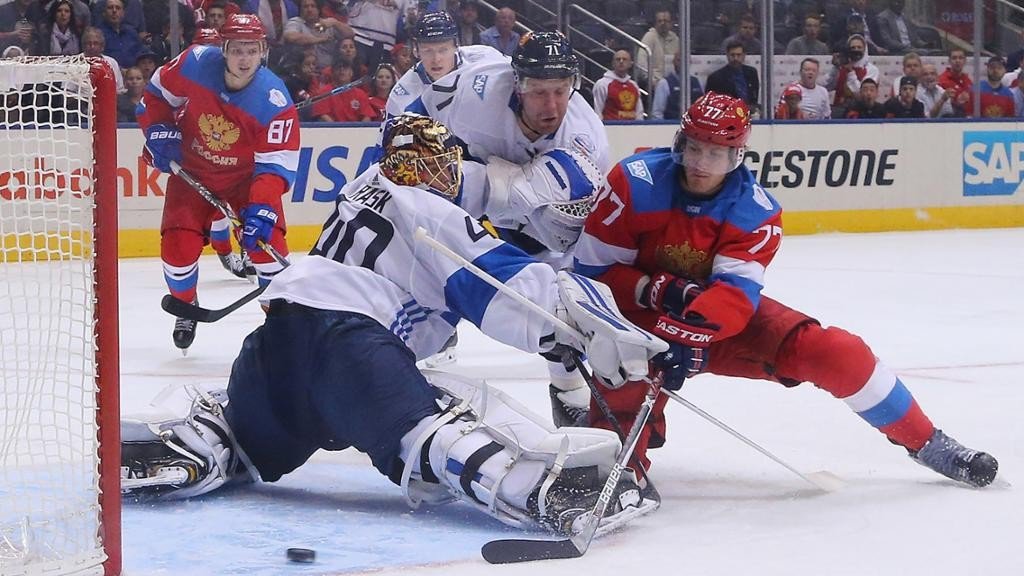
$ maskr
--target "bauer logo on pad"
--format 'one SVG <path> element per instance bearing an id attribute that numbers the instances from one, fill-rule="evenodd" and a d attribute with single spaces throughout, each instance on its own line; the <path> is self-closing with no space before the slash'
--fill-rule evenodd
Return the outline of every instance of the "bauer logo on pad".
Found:
<path id="1" fill-rule="evenodd" d="M 1024 176 L 1024 133 L 1013 131 L 965 131 L 963 135 L 963 196 L 1007 196 L 1015 194 L 1021 188 Z"/>

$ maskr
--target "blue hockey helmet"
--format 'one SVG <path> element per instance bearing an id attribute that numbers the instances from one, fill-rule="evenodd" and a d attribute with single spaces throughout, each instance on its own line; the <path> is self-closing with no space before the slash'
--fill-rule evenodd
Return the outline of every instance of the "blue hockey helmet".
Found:
<path id="1" fill-rule="evenodd" d="M 560 32 L 531 32 L 522 36 L 512 55 L 512 64 L 518 82 L 526 78 L 546 79 L 561 78 L 574 78 L 574 85 L 579 80 L 579 62 L 567 38 Z"/>
<path id="2" fill-rule="evenodd" d="M 436 12 L 428 12 L 421 17 L 416 25 L 414 38 L 415 37 L 416 42 L 423 42 L 427 43 L 448 40 L 453 40 L 458 46 L 458 27 L 454 19 L 446 11 L 438 11 Z"/>

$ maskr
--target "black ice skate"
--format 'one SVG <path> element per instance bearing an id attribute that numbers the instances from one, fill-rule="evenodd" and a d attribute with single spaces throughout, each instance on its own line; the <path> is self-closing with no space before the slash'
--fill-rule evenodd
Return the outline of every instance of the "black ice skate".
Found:
<path id="1" fill-rule="evenodd" d="M 223 267 L 235 276 L 253 282 L 256 274 L 255 270 L 248 258 L 248 255 L 243 251 L 240 255 L 232 252 L 224 255 L 218 254 L 218 257 Z"/>
<path id="2" fill-rule="evenodd" d="M 585 427 L 588 425 L 589 407 L 580 407 L 571 405 L 564 402 L 557 394 L 564 392 L 553 384 L 549 384 L 549 394 L 552 410 L 552 419 L 555 426 L 559 428 L 568 426 L 579 427 Z"/>
<path id="3" fill-rule="evenodd" d="M 926 444 L 917 453 L 911 452 L 910 456 L 917 462 L 951 479 L 977 487 L 988 486 L 995 478 L 998 468 L 998 461 L 987 453 L 967 448 L 937 428 Z"/>
<path id="4" fill-rule="evenodd" d="M 196 321 L 183 318 L 176 318 L 172 334 L 172 338 L 176 347 L 182 350 L 183 355 L 187 355 L 188 350 L 194 341 L 197 325 Z M 198 304 L 197 298 L 192 304 Z"/>
<path id="5" fill-rule="evenodd" d="M 540 503 L 543 486 L 534 491 L 528 498 L 527 509 L 532 517 L 540 524 L 560 534 L 569 535 L 579 531 L 598 501 L 603 484 L 597 481 L 595 468 L 581 470 L 575 469 L 563 471 L 559 478 L 545 491 L 543 510 Z M 627 469 L 621 477 L 602 520 L 599 532 L 610 530 L 628 520 L 657 508 L 658 502 L 642 500 L 633 472 Z"/>

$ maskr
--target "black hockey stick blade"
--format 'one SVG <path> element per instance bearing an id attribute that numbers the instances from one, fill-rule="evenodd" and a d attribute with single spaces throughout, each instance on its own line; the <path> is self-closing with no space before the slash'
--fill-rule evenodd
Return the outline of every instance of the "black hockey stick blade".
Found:
<path id="1" fill-rule="evenodd" d="M 217 309 L 207 309 L 194 304 L 185 302 L 174 297 L 169 294 L 164 295 L 161 301 L 161 306 L 163 310 L 174 316 L 205 323 L 215 322 L 256 298 L 265 290 L 267 286 L 262 286 L 251 291 L 225 308 Z"/>
<path id="2" fill-rule="evenodd" d="M 556 540 L 502 539 L 486 542 L 481 549 L 482 556 L 489 564 L 503 564 L 556 559 L 570 559 L 582 557 L 583 553 L 570 539 Z"/>

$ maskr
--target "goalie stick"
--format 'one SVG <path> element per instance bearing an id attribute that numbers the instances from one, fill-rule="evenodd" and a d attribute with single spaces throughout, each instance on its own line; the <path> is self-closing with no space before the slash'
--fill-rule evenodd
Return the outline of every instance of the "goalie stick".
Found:
<path id="1" fill-rule="evenodd" d="M 342 93 L 365 84 L 371 80 L 371 76 L 366 76 L 362 78 L 334 88 L 326 93 L 315 96 L 302 101 L 295 105 L 296 110 L 300 110 L 304 108 L 326 99 Z"/>
<path id="2" fill-rule="evenodd" d="M 782 466 L 809 484 L 824 492 L 831 492 L 843 487 L 843 480 L 831 472 L 823 471 L 807 474 L 802 473 L 782 459 L 685 399 L 677 393 L 663 388 L 664 393 L 710 423 L 718 427 Z M 446 246 L 432 237 L 422 228 L 418 228 L 415 234 L 416 239 L 425 243 L 450 259 L 458 263 L 506 295 L 539 314 L 544 315 L 549 321 L 560 325 L 562 329 L 569 331 L 574 330 L 552 314 L 492 277 Z"/>

